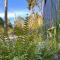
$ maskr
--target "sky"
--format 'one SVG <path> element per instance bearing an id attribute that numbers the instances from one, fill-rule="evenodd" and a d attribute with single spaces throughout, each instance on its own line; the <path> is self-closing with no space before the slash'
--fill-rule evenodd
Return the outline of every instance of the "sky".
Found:
<path id="1" fill-rule="evenodd" d="M 10 21 L 13 25 L 15 16 L 19 16 L 26 17 L 28 15 L 26 14 L 30 12 L 29 11 L 27 7 L 28 5 L 27 6 L 27 1 L 25 0 L 8 0 L 8 18 L 10 18 Z M 44 8 L 45 13 L 46 11 L 46 15 L 45 15 L 49 20 L 51 13 L 50 15 L 52 6 L 51 4 L 51 0 L 48 0 L 47 0 L 46 7 L 47 8 Z M 0 17 L 4 18 L 4 0 L 0 0 Z M 58 0 L 54 1 L 56 0 L 52 0 L 54 2 L 55 6 Z M 55 17 L 54 11 L 55 12 L 53 8 L 53 13 Z M 39 12 L 43 11 L 43 7 L 42 5 L 42 10 Z M 42 1 L 43 0 L 41 0 L 41 1 Z M 43 4 L 44 4 L 44 3 L 43 2 Z M 37 9 L 36 8 L 36 10 L 37 10 Z"/>
<path id="2" fill-rule="evenodd" d="M 25 17 L 27 15 L 28 11 L 27 4 L 26 0 L 8 0 L 8 18 L 12 19 L 10 21 L 13 25 L 14 21 L 15 16 L 20 16 Z M 0 17 L 4 18 L 4 0 L 0 0 Z"/>

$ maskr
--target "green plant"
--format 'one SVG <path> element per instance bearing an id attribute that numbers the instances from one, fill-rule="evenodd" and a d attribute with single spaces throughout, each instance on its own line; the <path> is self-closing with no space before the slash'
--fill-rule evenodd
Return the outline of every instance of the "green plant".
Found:
<path id="1" fill-rule="evenodd" d="M 28 18 L 27 16 L 25 21 L 23 31 L 24 29 L 24 35 L 27 35 L 29 32 L 28 20 Z"/>
<path id="2" fill-rule="evenodd" d="M 5 36 L 0 36 L 1 37 L 0 40 L 0 60 L 53 60 L 53 59 L 55 55 L 58 51 L 58 42 L 57 44 L 56 40 L 52 39 L 53 40 L 44 40 L 46 41 L 42 40 L 42 39 L 40 35 L 38 37 L 36 33 L 36 35 L 34 34 L 30 35 L 24 35 L 19 37 L 15 40 L 10 40 L 7 36 L 7 39 L 5 39 Z"/>
<path id="3" fill-rule="evenodd" d="M 15 27 L 15 31 L 14 29 L 15 33 L 15 35 L 17 35 L 18 36 L 23 35 L 23 29 L 18 28 L 20 27 Z"/>
<path id="4" fill-rule="evenodd" d="M 45 41 L 38 43 L 36 50 L 36 60 L 53 60 L 55 55 L 58 51 L 58 45 L 56 41 L 57 40 L 48 40 L 50 41 Z"/>

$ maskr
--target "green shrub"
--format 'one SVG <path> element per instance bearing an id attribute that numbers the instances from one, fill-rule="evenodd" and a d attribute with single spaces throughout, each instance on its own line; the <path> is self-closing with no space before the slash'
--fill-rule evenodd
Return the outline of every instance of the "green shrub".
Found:
<path id="1" fill-rule="evenodd" d="M 58 45 L 56 41 L 57 40 L 48 40 L 50 41 L 45 41 L 38 43 L 36 50 L 36 57 L 37 55 L 36 60 L 53 60 L 55 55 L 58 51 Z"/>
<path id="2" fill-rule="evenodd" d="M 23 35 L 23 29 L 18 28 L 20 27 L 15 27 L 15 35 L 19 36 L 22 35 Z"/>
<path id="3" fill-rule="evenodd" d="M 18 37 L 16 41 L 13 41 L 8 38 L 7 40 L 3 38 L 5 37 L 2 36 L 2 40 L 0 37 L 0 60 L 53 60 L 54 56 L 57 52 L 58 50 L 58 46 L 56 45 L 58 45 L 56 41 L 57 40 L 45 40 L 47 41 L 42 40 L 40 36 L 38 37 L 37 35 L 34 34 L 30 35 L 26 36 L 28 35 L 24 35 L 20 37 Z M 40 41 L 39 42 L 39 40 L 40 40 Z"/>

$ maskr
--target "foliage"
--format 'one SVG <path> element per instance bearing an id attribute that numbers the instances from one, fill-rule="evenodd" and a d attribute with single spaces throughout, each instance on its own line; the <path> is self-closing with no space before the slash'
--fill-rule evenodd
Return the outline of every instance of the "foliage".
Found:
<path id="1" fill-rule="evenodd" d="M 27 35 L 29 31 L 28 22 L 28 17 L 26 17 L 26 19 L 24 23 L 24 27 L 23 28 L 15 27 L 15 33 L 17 36 L 22 35 Z"/>
<path id="2" fill-rule="evenodd" d="M 20 36 L 18 35 L 23 35 L 23 29 L 18 28 L 20 27 L 15 27 L 14 33 L 16 34 L 14 35 Z"/>
<path id="3" fill-rule="evenodd" d="M 0 35 L 0 60 L 52 60 L 55 54 L 57 53 L 58 49 L 56 40 L 45 40 L 47 41 L 42 40 L 41 36 L 36 34 L 35 32 L 35 34 L 27 35 L 20 36 L 16 39 L 14 39 L 12 40 L 8 38 L 6 40 L 6 36 Z"/>
<path id="4" fill-rule="evenodd" d="M 3 28 L 4 26 L 4 22 L 2 18 L 0 16 L 0 24 Z"/>
<path id="5" fill-rule="evenodd" d="M 28 34 L 29 32 L 28 20 L 28 18 L 27 16 L 25 21 L 23 31 L 24 29 L 24 35 Z"/>
<path id="6" fill-rule="evenodd" d="M 37 44 L 37 51 L 36 49 L 37 53 L 36 51 L 37 59 L 38 60 L 38 59 L 43 60 L 53 60 L 54 59 L 54 55 L 57 53 L 58 49 L 57 47 L 58 47 L 56 40 L 50 40 L 48 41 L 40 42 L 38 46 Z"/>
<path id="7" fill-rule="evenodd" d="M 17 27 L 15 27 L 15 31 L 16 35 L 15 38 L 17 35 L 17 38 L 11 39 L 10 40 L 8 36 L 4 36 L 4 34 L 0 35 L 0 60 L 53 60 L 55 55 L 56 54 L 58 54 L 56 53 L 60 51 L 60 50 L 59 50 L 57 41 L 54 39 L 56 38 L 54 38 L 43 40 L 42 35 L 40 32 L 41 31 L 36 32 L 38 29 L 35 30 L 35 31 L 30 34 L 29 35 L 28 22 L 28 16 L 27 18 L 24 25 L 24 29 L 23 30 Z M 40 4 L 39 0 L 26 0 L 28 1 L 29 9 L 33 9 L 35 5 L 39 2 Z M 35 28 L 37 25 L 34 25 Z M 45 0 L 45 4 L 46 2 L 46 0 Z M 12 27 L 11 24 L 10 27 Z M 46 37 L 44 36 L 43 36 L 44 38 Z M 1 24 L 3 24 L 2 22 Z M 40 30 L 40 27 L 39 29 Z M 53 36 L 53 33 L 52 34 Z"/>

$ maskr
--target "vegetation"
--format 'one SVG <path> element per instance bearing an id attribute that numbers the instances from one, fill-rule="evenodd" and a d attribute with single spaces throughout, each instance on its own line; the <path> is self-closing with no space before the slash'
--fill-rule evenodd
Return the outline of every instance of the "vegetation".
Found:
<path id="1" fill-rule="evenodd" d="M 33 17 L 27 16 L 25 21 L 21 16 L 20 18 L 20 16 L 16 19 L 19 21 L 15 21 L 14 32 L 16 34 L 11 33 L 9 36 L 9 33 L 7 36 L 3 33 L 0 34 L 0 60 L 54 60 L 56 55 L 59 53 L 60 53 L 60 48 L 59 44 L 60 44 L 58 40 L 59 40 L 60 35 L 57 34 L 60 33 L 59 29 L 60 31 L 59 23 L 57 26 L 58 21 L 57 20 L 57 15 L 55 21 L 57 22 L 53 22 L 56 23 L 55 26 L 50 27 L 48 26 L 50 28 L 47 28 L 46 24 L 44 27 L 43 21 L 42 21 L 45 16 L 41 17 L 41 21 L 39 21 L 40 17 L 40 15 L 38 14 L 42 8 L 42 2 L 44 1 L 45 5 L 47 0 L 31 0 L 27 0 L 28 6 L 29 11 L 33 10 L 32 11 L 31 16 Z M 1 25 L 4 29 L 4 22 L 2 18 L 0 18 L 0 27 Z M 6 22 L 8 26 L 12 29 L 13 27 L 9 20 L 8 19 L 8 24 L 6 20 Z M 38 10 L 38 13 L 34 10 L 37 6 Z M 29 25 L 29 18 L 33 20 L 30 21 L 30 28 Z M 7 16 L 4 17 L 7 19 Z M 11 35 L 12 35 L 11 39 L 10 36 Z M 52 0 L 51 1 L 53 4 Z M 17 24 L 15 23 L 18 22 Z M 24 21 L 22 21 L 23 19 Z M 6 12 L 7 14 L 7 11 Z M 31 22 L 32 21 L 34 22 Z M 6 27 L 7 29 L 7 26 Z"/>
<path id="2" fill-rule="evenodd" d="M 29 29 L 28 22 L 29 18 L 28 20 L 29 17 L 26 17 L 26 18 L 23 30 L 24 30 L 24 35 L 29 34 Z"/>
<path id="3" fill-rule="evenodd" d="M 24 34 L 24 33 L 23 29 L 18 28 L 20 27 L 15 27 L 14 34 L 15 32 L 15 35 L 19 36 Z"/>
<path id="4" fill-rule="evenodd" d="M 0 26 L 4 27 L 4 22 L 2 18 L 0 16 Z"/>
<path id="5" fill-rule="evenodd" d="M 0 60 L 53 60 L 55 55 L 58 51 L 58 45 L 56 41 L 57 40 L 52 39 L 54 40 L 45 40 L 47 41 L 42 40 L 41 36 L 39 34 L 39 38 L 37 35 L 34 34 L 32 35 L 25 36 L 25 35 L 17 38 L 17 40 L 13 39 L 15 40 L 10 40 L 9 38 L 5 39 L 3 35 L 0 35 Z"/>
<path id="6" fill-rule="evenodd" d="M 19 37 L 12 39 L 8 39 L 10 38 L 3 35 L 4 34 L 0 35 L 0 60 L 53 60 L 55 56 L 58 52 L 60 49 L 58 47 L 58 41 L 57 43 L 55 38 L 50 38 L 52 39 L 49 38 L 45 40 L 43 39 L 43 35 L 42 34 L 35 31 L 30 34 L 29 35 L 28 26 L 28 20 L 27 22 L 28 18 L 25 22 L 24 29 L 23 33 L 22 30 L 21 30 L 18 28 L 16 28 L 16 35 Z"/>

